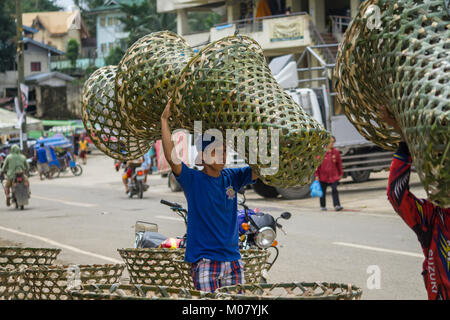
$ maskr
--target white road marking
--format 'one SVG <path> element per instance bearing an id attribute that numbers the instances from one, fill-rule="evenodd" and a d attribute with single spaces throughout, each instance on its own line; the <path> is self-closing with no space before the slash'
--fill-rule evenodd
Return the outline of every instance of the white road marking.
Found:
<path id="1" fill-rule="evenodd" d="M 420 258 L 424 258 L 423 254 L 422 254 L 411 252 L 396 250 L 387 249 L 368 246 L 355 244 L 342 242 L 334 242 L 331 244 L 356 248 L 375 251 L 388 253 L 397 254 L 415 257 Z"/>
<path id="2" fill-rule="evenodd" d="M 97 205 L 98 204 L 85 203 L 75 202 L 64 200 L 51 198 L 41 197 L 43 196 L 32 195 L 32 198 L 34 198 L 49 201 L 57 202 L 72 206 L 83 207 L 96 207 Z"/>
<path id="3" fill-rule="evenodd" d="M 0 230 L 16 234 L 22 236 L 42 241 L 60 248 L 72 251 L 80 254 L 87 255 L 92 257 L 101 259 L 112 263 L 119 264 L 123 264 L 123 261 L 122 261 L 112 258 L 94 253 L 82 250 L 75 247 L 63 244 L 60 243 L 47 238 L 23 232 L 13 229 L 8 228 L 1 226 L 0 225 Z"/>
<path id="4" fill-rule="evenodd" d="M 183 222 L 185 221 L 181 218 L 172 217 L 164 216 L 155 216 L 156 218 L 168 220 L 179 221 Z"/>

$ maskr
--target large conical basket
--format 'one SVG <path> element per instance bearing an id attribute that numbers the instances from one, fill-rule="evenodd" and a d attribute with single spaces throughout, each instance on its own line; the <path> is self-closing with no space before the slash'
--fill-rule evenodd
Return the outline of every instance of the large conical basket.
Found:
<path id="1" fill-rule="evenodd" d="M 361 4 L 360 10 L 345 33 L 343 41 L 340 45 L 334 74 L 339 103 L 343 106 L 348 119 L 365 138 L 387 149 L 394 149 L 401 138 L 383 120 L 380 113 L 380 106 L 384 104 L 397 122 L 408 145 L 417 171 L 430 199 L 436 204 L 443 207 L 450 207 L 450 70 L 449 66 L 450 54 L 448 39 L 450 39 L 450 10 L 446 1 L 432 0 L 428 1 L 408 0 L 391 1 L 387 0 L 368 0 Z"/>
<path id="2" fill-rule="evenodd" d="M 16 270 L 9 268 L 0 267 L 0 300 L 11 300 L 16 292 L 18 287 L 19 287 L 19 283 L 21 271 Z"/>
<path id="3" fill-rule="evenodd" d="M 61 249 L 51 248 L 33 248 L 11 247 L 0 247 L 0 267 L 19 272 L 18 283 L 14 290 L 14 299 L 23 300 L 32 298 L 31 287 L 29 283 L 24 279 L 22 271 L 30 267 L 45 266 L 49 266 L 53 264 L 61 251 Z"/>
<path id="4" fill-rule="evenodd" d="M 118 249 L 118 251 L 125 263 L 130 277 L 130 284 L 151 285 L 162 286 L 183 287 L 182 279 L 180 274 L 175 265 L 175 260 L 183 260 L 185 249 L 150 248 L 144 248 L 136 249 L 133 248 L 129 249 Z"/>
<path id="5" fill-rule="evenodd" d="M 174 33 L 167 31 L 162 31 L 149 34 L 139 39 L 127 50 L 118 66 L 115 88 L 121 112 L 127 126 L 136 136 L 154 141 L 160 139 L 161 133 L 161 115 L 174 89 L 175 84 L 183 69 L 195 54 L 184 39 Z"/>
<path id="6" fill-rule="evenodd" d="M 284 187 L 300 186 L 309 183 L 325 152 L 323 146 L 329 142 L 329 134 L 323 127 L 306 113 L 283 89 L 274 78 L 267 64 L 261 48 L 257 42 L 248 37 L 239 35 L 224 38 L 210 44 L 201 50 L 188 64 L 179 78 L 173 95 L 174 99 L 173 118 L 172 124 L 174 128 L 184 128 L 192 132 L 196 121 L 200 121 L 202 130 L 217 129 L 222 136 L 223 140 L 240 154 L 258 173 L 263 181 L 271 186 Z M 248 143 L 246 136 L 250 137 Z"/>
<path id="7" fill-rule="evenodd" d="M 318 300 L 360 300 L 363 290 L 351 284 L 345 284 L 318 282 L 297 282 L 293 283 L 259 284 L 247 284 L 224 287 L 216 289 L 217 298 L 230 298 L 236 300 Z"/>
<path id="8" fill-rule="evenodd" d="M 82 117 L 85 128 L 91 139 L 97 148 L 112 158 L 120 160 L 133 160 L 138 158 L 144 154 L 150 149 L 152 142 L 148 139 L 138 139 L 132 131 L 126 125 L 115 98 L 115 81 L 117 70 L 117 66 L 105 66 L 95 71 L 84 84 L 82 99 Z"/>
<path id="9" fill-rule="evenodd" d="M 269 250 L 254 249 L 249 250 L 240 250 L 241 255 L 241 259 L 243 263 L 244 267 L 244 277 L 245 283 L 260 283 L 263 281 L 263 277 L 264 273 L 267 269 L 267 261 L 270 255 Z M 180 260 L 175 260 L 174 263 L 181 277 L 183 287 L 194 290 L 196 289 L 193 282 L 191 271 L 191 263 Z"/>
<path id="10" fill-rule="evenodd" d="M 123 271 L 125 266 L 121 264 L 109 264 L 107 265 L 76 265 L 58 266 L 36 267 L 27 269 L 23 272 L 23 276 L 27 282 L 31 287 L 32 299 L 45 300 L 71 300 L 70 291 L 84 284 L 112 284 L 120 282 Z"/>
<path id="11" fill-rule="evenodd" d="M 184 300 L 211 299 L 215 299 L 215 294 L 182 288 L 159 286 L 135 285 L 84 285 L 78 290 L 72 290 L 71 295 L 74 300 Z"/>

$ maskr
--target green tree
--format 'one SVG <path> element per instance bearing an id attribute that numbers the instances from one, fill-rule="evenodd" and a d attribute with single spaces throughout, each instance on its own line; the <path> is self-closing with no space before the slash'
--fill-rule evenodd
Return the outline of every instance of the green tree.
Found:
<path id="1" fill-rule="evenodd" d="M 8 70 L 11 70 L 14 65 L 15 55 L 16 51 L 16 47 L 14 42 L 15 30 L 15 24 L 12 16 L 7 12 L 5 2 L 0 3 L 0 72 L 4 72 Z"/>
<path id="2" fill-rule="evenodd" d="M 54 0 L 22 0 L 22 11 L 23 13 L 34 12 L 57 11 L 64 9 L 56 5 Z M 3 1 L 7 3 L 6 5 L 6 9 L 9 13 L 14 14 L 15 14 L 15 1 L 11 0 L 9 1 Z"/>
<path id="3" fill-rule="evenodd" d="M 216 24 L 220 23 L 222 21 L 222 17 L 220 14 L 213 12 L 188 12 L 188 24 L 190 32 L 200 32 L 207 31 Z"/>
<path id="4" fill-rule="evenodd" d="M 72 68 L 75 68 L 77 57 L 78 59 L 79 46 L 78 42 L 74 39 L 70 39 L 67 45 L 66 56 L 70 61 Z"/>
<path id="5" fill-rule="evenodd" d="M 129 36 L 127 40 L 128 46 L 132 44 L 137 40 L 143 36 L 153 32 L 167 30 L 175 32 L 176 30 L 176 15 L 171 13 L 157 13 L 156 0 L 148 0 L 138 4 L 135 3 L 130 5 L 125 4 L 121 4 L 122 11 L 127 14 L 125 18 L 121 18 L 121 22 L 124 23 L 124 31 L 129 32 Z"/>
<path id="6" fill-rule="evenodd" d="M 107 57 L 105 57 L 105 64 L 108 65 L 116 65 L 119 63 L 123 56 L 125 52 L 124 51 L 121 47 L 114 47 L 109 53 Z"/>

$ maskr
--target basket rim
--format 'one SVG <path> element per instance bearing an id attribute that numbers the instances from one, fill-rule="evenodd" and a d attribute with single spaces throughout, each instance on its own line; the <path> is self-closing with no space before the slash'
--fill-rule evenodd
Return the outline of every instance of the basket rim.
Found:
<path id="1" fill-rule="evenodd" d="M 352 299 L 361 297 L 363 292 L 361 288 L 349 283 L 349 284 L 329 282 L 322 282 L 319 281 L 315 282 L 286 282 L 274 283 L 256 284 L 252 283 L 221 287 L 216 290 L 216 291 L 219 296 L 228 297 L 239 299 L 249 299 L 272 300 L 272 299 L 281 300 L 338 300 L 344 298 L 350 298 Z M 243 294 L 224 292 L 229 289 L 244 288 L 242 289 L 251 288 L 259 288 L 263 289 L 280 287 L 280 288 L 293 286 L 296 287 L 299 285 L 307 287 L 320 286 L 325 286 L 332 289 L 341 288 L 350 288 L 352 291 L 348 293 L 331 294 L 327 295 L 297 296 L 288 297 L 280 296 L 264 296 L 253 294 Z"/>

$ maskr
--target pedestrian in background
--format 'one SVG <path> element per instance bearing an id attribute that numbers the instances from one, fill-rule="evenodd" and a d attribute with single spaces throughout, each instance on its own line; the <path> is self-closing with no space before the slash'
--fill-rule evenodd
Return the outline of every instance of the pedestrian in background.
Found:
<path id="1" fill-rule="evenodd" d="M 88 146 L 88 142 L 85 136 L 83 135 L 80 140 L 79 143 L 79 157 L 82 159 L 83 165 L 86 165 L 87 161 Z"/>
<path id="2" fill-rule="evenodd" d="M 323 160 L 321 164 L 318 168 L 315 174 L 316 180 L 319 180 L 324 195 L 320 199 L 320 206 L 323 211 L 327 210 L 326 205 L 326 190 L 328 186 L 331 186 L 332 192 L 333 204 L 337 212 L 343 209 L 340 204 L 338 191 L 337 188 L 339 181 L 343 176 L 342 161 L 339 150 L 333 147 L 336 140 L 334 136 L 332 136 L 331 141 L 328 146 Z"/>
<path id="3" fill-rule="evenodd" d="M 45 176 L 49 179 L 48 171 L 49 173 L 49 169 L 47 153 L 43 143 L 41 143 L 39 148 L 36 151 L 37 162 L 37 166 L 41 180 L 44 180 L 43 176 Z"/>

